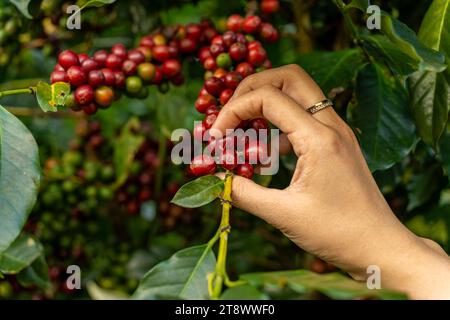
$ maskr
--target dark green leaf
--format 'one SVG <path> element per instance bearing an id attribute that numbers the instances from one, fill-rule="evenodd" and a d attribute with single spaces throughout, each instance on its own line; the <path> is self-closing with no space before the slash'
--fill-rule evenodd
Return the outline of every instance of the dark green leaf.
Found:
<path id="1" fill-rule="evenodd" d="M 347 87 L 349 82 L 354 78 L 359 67 L 362 62 L 362 57 L 359 49 L 348 49 L 344 50 L 331 52 L 315 52 L 299 56 L 298 62 L 317 82 L 324 92 L 327 94 L 334 88 Z"/>
<path id="2" fill-rule="evenodd" d="M 224 188 L 224 181 L 216 176 L 208 175 L 199 178 L 193 181 L 187 183 L 181 187 L 175 195 L 171 202 L 178 205 L 183 207 L 190 208 L 200 207 L 209 203 L 216 199 L 222 192 Z"/>
<path id="3" fill-rule="evenodd" d="M 368 0 L 352 0 L 350 3 L 345 6 L 345 8 L 356 8 L 364 12 L 366 12 L 369 5 L 370 5 L 370 1 Z"/>
<path id="4" fill-rule="evenodd" d="M 43 248 L 41 244 L 36 240 L 32 237 L 28 235 L 22 235 L 16 239 L 7 250 L 0 254 L 0 272 L 4 274 L 16 274 L 28 266 L 40 256 L 43 252 Z"/>
<path id="5" fill-rule="evenodd" d="M 38 10 L 42 1 L 36 0 L 30 1 L 32 0 L 9 0 L 9 2 L 10 2 L 16 6 L 16 7 L 26 18 L 31 19 L 33 18 L 31 13 L 30 12 L 31 10 L 34 14 Z"/>
<path id="6" fill-rule="evenodd" d="M 443 163 L 443 167 L 444 167 L 448 177 L 450 178 L 450 130 L 448 129 L 447 129 L 442 138 L 440 142 L 440 155 Z"/>
<path id="7" fill-rule="evenodd" d="M 139 120 L 136 118 L 131 118 L 123 128 L 118 138 L 114 144 L 114 152 L 113 159 L 116 172 L 116 180 L 115 185 L 118 186 L 122 185 L 125 181 L 127 179 L 130 167 L 137 152 L 144 141 L 144 137 L 135 133 L 137 128 L 139 128 L 140 124 Z"/>
<path id="8" fill-rule="evenodd" d="M 411 95 L 411 109 L 419 134 L 423 141 L 435 148 L 439 145 L 439 140 L 445 128 L 450 104 L 450 68 L 440 73 L 429 71 L 422 71 L 418 72 L 412 76 L 409 82 Z M 419 40 L 432 49 L 438 50 L 445 55 L 447 61 L 450 61 L 450 1 L 446 0 L 435 0 L 428 10 L 423 20 L 419 33 Z"/>
<path id="9" fill-rule="evenodd" d="M 415 60 L 419 62 L 419 66 L 420 70 L 426 70 L 439 72 L 444 70 L 446 67 L 444 55 L 438 51 L 428 48 L 419 41 L 415 33 L 408 26 L 384 12 L 381 13 L 381 31 L 406 54 Z"/>
<path id="10" fill-rule="evenodd" d="M 404 158 L 411 150 L 415 142 L 414 125 L 409 115 L 408 108 L 408 98 L 406 90 L 392 77 L 384 73 L 380 66 L 372 64 L 367 66 L 359 72 L 357 80 L 356 93 L 357 106 L 352 110 L 353 124 L 360 141 L 362 149 L 368 163 L 369 167 L 372 171 L 386 169 Z"/>
<path id="11" fill-rule="evenodd" d="M 411 57 L 399 48 L 396 44 L 389 40 L 390 39 L 383 35 L 371 35 L 369 36 L 362 36 L 363 44 L 370 53 L 372 55 L 378 60 L 381 60 L 386 63 L 389 68 L 395 73 L 402 75 L 409 75 L 418 70 L 419 68 L 419 61 Z"/>
<path id="12" fill-rule="evenodd" d="M 27 267 L 18 274 L 17 278 L 20 284 L 25 287 L 33 286 L 35 285 L 42 289 L 50 288 L 51 284 L 48 272 L 48 267 L 43 252 L 31 265 Z"/>
<path id="13" fill-rule="evenodd" d="M 268 300 L 269 298 L 267 295 L 261 292 L 256 288 L 253 286 L 245 284 L 240 286 L 234 287 L 228 289 L 221 295 L 220 299 L 223 300 Z"/>
<path id="14" fill-rule="evenodd" d="M 41 108 L 45 113 L 49 111 L 56 112 L 58 109 L 58 107 L 63 107 L 65 102 L 66 97 L 70 94 L 70 84 L 62 82 L 57 82 L 51 85 L 47 83 L 43 82 L 39 82 L 36 87 L 36 95 L 38 103 Z"/>
<path id="15" fill-rule="evenodd" d="M 307 270 L 296 270 L 294 271 L 286 271 L 259 273 L 255 273 L 245 274 L 240 277 L 241 279 L 249 282 L 249 284 L 260 288 L 269 287 L 276 287 L 281 288 L 288 287 L 297 292 L 303 294 L 309 291 L 317 291 L 333 299 L 349 299 L 361 297 L 388 299 L 403 299 L 406 297 L 402 294 L 385 290 L 371 290 L 367 288 L 366 283 L 355 281 L 339 273 L 317 274 Z"/>
<path id="16" fill-rule="evenodd" d="M 439 182 L 442 176 L 442 168 L 440 164 L 436 163 L 430 167 L 413 176 L 411 182 L 407 185 L 408 195 L 408 203 L 407 210 L 411 210 L 420 206 L 430 199 L 430 198 L 439 188 Z"/>
<path id="17" fill-rule="evenodd" d="M 14 116 L 0 105 L 0 223 L 0 253 L 7 249 L 19 234 L 27 219 L 29 213 L 35 202 L 40 180 L 40 171 L 37 145 L 33 137 L 26 127 Z"/>
<path id="18" fill-rule="evenodd" d="M 207 275 L 214 271 L 216 259 L 210 247 L 206 245 L 200 245 L 181 250 L 176 253 L 167 260 L 160 263 L 155 266 L 145 275 L 131 299 L 156 299 L 160 296 L 171 297 L 177 297 L 183 299 L 208 299 Z"/>

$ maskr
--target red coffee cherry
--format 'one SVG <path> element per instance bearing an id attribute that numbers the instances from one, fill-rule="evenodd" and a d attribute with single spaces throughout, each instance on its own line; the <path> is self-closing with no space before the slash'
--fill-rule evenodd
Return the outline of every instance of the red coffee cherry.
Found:
<path id="1" fill-rule="evenodd" d="M 237 14 L 230 15 L 227 21 L 227 29 L 232 31 L 237 32 L 241 31 L 244 20 L 245 19 L 241 16 Z"/>
<path id="2" fill-rule="evenodd" d="M 216 35 L 211 41 L 211 45 L 216 44 L 218 44 L 222 46 L 226 46 L 225 45 L 222 35 Z"/>
<path id="3" fill-rule="evenodd" d="M 102 71 L 104 78 L 105 79 L 104 84 L 108 86 L 113 86 L 115 83 L 115 77 L 114 73 L 111 69 L 107 68 L 104 68 L 100 71 Z"/>
<path id="4" fill-rule="evenodd" d="M 67 77 L 68 79 L 70 84 L 74 86 L 79 86 L 86 82 L 86 72 L 79 66 L 71 66 L 67 71 Z"/>
<path id="5" fill-rule="evenodd" d="M 234 61 L 240 61 L 244 60 L 247 56 L 247 48 L 244 44 L 237 42 L 230 47 L 229 52 L 229 53 L 231 57 Z"/>
<path id="6" fill-rule="evenodd" d="M 242 43 L 242 44 L 246 45 L 247 44 L 247 40 L 244 34 L 240 33 L 238 33 L 236 38 L 236 42 Z"/>
<path id="7" fill-rule="evenodd" d="M 52 84 L 56 82 L 69 82 L 67 75 L 65 71 L 53 71 L 50 76 L 50 81 Z"/>
<path id="8" fill-rule="evenodd" d="M 137 65 L 135 61 L 127 59 L 127 60 L 124 61 L 122 65 L 122 70 L 126 76 L 130 76 L 136 74 L 137 69 Z"/>
<path id="9" fill-rule="evenodd" d="M 88 85 L 82 85 L 75 90 L 74 94 L 75 102 L 80 105 L 86 105 L 93 101 L 94 97 L 94 91 L 92 87 Z"/>
<path id="10" fill-rule="evenodd" d="M 128 60 L 134 61 L 136 64 L 137 65 L 141 63 L 145 62 L 145 57 L 143 53 L 136 49 L 134 49 L 129 51 L 127 56 Z"/>
<path id="11" fill-rule="evenodd" d="M 212 57 L 207 57 L 203 64 L 204 69 L 207 70 L 213 71 L 217 69 L 217 66 L 216 59 L 215 59 Z"/>
<path id="12" fill-rule="evenodd" d="M 137 69 L 137 73 L 140 78 L 145 81 L 148 82 L 152 81 L 153 77 L 154 78 L 156 70 L 154 65 L 153 64 L 149 62 L 145 62 L 138 65 Z"/>
<path id="13" fill-rule="evenodd" d="M 120 58 L 120 59 L 125 60 L 127 56 L 127 50 L 125 46 L 123 44 L 119 43 L 118 44 L 114 44 L 111 48 L 111 52 Z"/>
<path id="14" fill-rule="evenodd" d="M 278 0 L 263 0 L 260 5 L 260 8 L 263 13 L 267 15 L 269 15 L 274 13 L 278 11 L 280 6 Z"/>
<path id="15" fill-rule="evenodd" d="M 81 53 L 77 55 L 78 57 L 79 63 L 82 64 L 84 60 L 91 58 L 89 57 L 90 56 L 84 53 Z"/>
<path id="16" fill-rule="evenodd" d="M 140 46 L 146 47 L 148 48 L 152 48 L 155 44 L 153 38 L 153 36 L 149 35 L 145 36 L 143 36 L 140 41 Z"/>
<path id="17" fill-rule="evenodd" d="M 202 30 L 199 24 L 192 24 L 189 24 L 185 27 L 186 35 L 189 38 L 195 41 L 199 40 L 202 34 Z"/>
<path id="18" fill-rule="evenodd" d="M 150 48 L 141 46 L 135 49 L 139 51 L 144 55 L 145 59 L 146 63 L 147 62 L 151 61 L 152 57 L 152 50 Z"/>
<path id="19" fill-rule="evenodd" d="M 210 47 L 203 47 L 199 50 L 198 57 L 198 58 L 202 64 L 204 63 L 207 58 L 211 57 Z"/>
<path id="20" fill-rule="evenodd" d="M 103 67 L 106 65 L 106 61 L 108 56 L 108 52 L 105 50 L 100 50 L 94 53 L 93 59 L 98 63 L 99 67 Z"/>
<path id="21" fill-rule="evenodd" d="M 262 65 L 262 67 L 266 68 L 264 69 L 268 69 L 272 68 L 272 62 L 271 64 L 270 60 L 266 59 Z"/>
<path id="22" fill-rule="evenodd" d="M 258 32 L 261 25 L 261 19 L 257 16 L 250 16 L 246 17 L 243 23 L 242 28 L 245 33 L 253 34 Z"/>
<path id="23" fill-rule="evenodd" d="M 232 96 L 234 92 L 234 90 L 228 88 L 228 89 L 223 90 L 219 98 L 219 100 L 221 105 L 225 105 L 230 99 Z"/>
<path id="24" fill-rule="evenodd" d="M 125 86 L 126 77 L 124 73 L 121 71 L 116 70 L 115 72 L 114 70 L 114 76 L 115 80 L 114 85 L 116 88 L 124 88 Z"/>
<path id="25" fill-rule="evenodd" d="M 216 100 L 212 95 L 208 94 L 204 95 L 202 95 L 198 97 L 195 103 L 195 107 L 197 111 L 201 113 L 205 113 L 208 107 L 217 105 L 216 104 Z"/>
<path id="26" fill-rule="evenodd" d="M 225 49 L 223 45 L 218 43 L 214 43 L 216 44 L 212 44 L 210 47 L 211 56 L 215 58 L 220 54 L 225 52 Z"/>
<path id="27" fill-rule="evenodd" d="M 222 35 L 223 41 L 225 46 L 229 48 L 229 47 L 237 41 L 237 37 L 235 32 L 231 31 L 227 31 Z"/>
<path id="28" fill-rule="evenodd" d="M 260 43 L 258 40 L 254 40 L 249 42 L 248 41 L 247 48 L 249 50 L 253 49 L 257 49 L 261 47 L 262 47 L 261 41 Z"/>
<path id="29" fill-rule="evenodd" d="M 235 172 L 236 174 L 245 178 L 252 179 L 254 172 L 253 166 L 247 163 L 243 164 L 241 164 L 236 166 Z"/>
<path id="30" fill-rule="evenodd" d="M 156 45 L 155 47 L 154 45 L 152 52 L 154 59 L 160 62 L 162 62 L 168 59 L 170 55 L 169 53 L 169 49 L 167 45 Z"/>
<path id="31" fill-rule="evenodd" d="M 257 131 L 261 129 L 269 129 L 269 125 L 267 121 L 263 118 L 257 118 L 252 120 L 251 119 L 249 126 Z"/>
<path id="32" fill-rule="evenodd" d="M 190 172 L 195 176 L 201 176 L 205 175 L 212 174 L 216 171 L 216 164 L 213 158 L 209 156 L 205 155 L 199 155 L 193 159 L 190 165 Z"/>
<path id="33" fill-rule="evenodd" d="M 213 113 L 219 112 L 218 107 L 217 109 L 216 105 L 210 105 L 212 106 L 208 106 L 205 112 L 205 115 L 209 115 Z"/>
<path id="34" fill-rule="evenodd" d="M 169 58 L 178 58 L 179 52 L 179 45 L 176 41 L 172 41 L 169 45 L 168 48 L 169 54 Z"/>
<path id="35" fill-rule="evenodd" d="M 257 67 L 262 65 L 265 61 L 267 59 L 267 55 L 265 50 L 263 47 L 259 47 L 259 48 L 250 49 L 248 53 L 248 63 L 249 61 L 252 65 Z"/>
<path id="36" fill-rule="evenodd" d="M 213 112 L 212 112 L 207 115 L 206 116 L 203 122 L 205 126 L 206 129 L 210 129 L 216 120 L 218 116 L 219 112 L 217 111 Z"/>
<path id="37" fill-rule="evenodd" d="M 180 41 L 179 47 L 181 52 L 187 54 L 195 52 L 197 48 L 197 44 L 193 39 L 189 38 L 185 38 Z"/>
<path id="38" fill-rule="evenodd" d="M 267 146 L 266 144 L 261 142 L 262 141 L 250 141 L 246 146 L 244 153 L 245 153 L 245 161 L 254 164 L 266 161 L 268 157 L 267 150 Z"/>
<path id="39" fill-rule="evenodd" d="M 96 113 L 98 109 L 97 105 L 93 102 L 90 103 L 90 104 L 83 106 L 82 107 L 82 111 L 87 115 L 92 115 Z"/>
<path id="40" fill-rule="evenodd" d="M 102 71 L 100 70 L 93 70 L 88 73 L 88 83 L 90 86 L 94 88 L 100 86 L 104 83 L 105 79 L 105 78 Z"/>
<path id="41" fill-rule="evenodd" d="M 208 93 L 216 97 L 218 97 L 225 88 L 225 84 L 224 83 L 220 78 L 214 76 L 206 80 L 204 85 L 206 90 L 208 91 Z"/>
<path id="42" fill-rule="evenodd" d="M 236 71 L 234 71 L 227 73 L 227 75 L 225 77 L 225 84 L 228 88 L 232 89 L 236 89 L 243 78 L 241 74 L 240 73 Z"/>
<path id="43" fill-rule="evenodd" d="M 219 154 L 217 157 L 217 164 L 221 165 L 225 170 L 229 170 L 232 171 L 237 166 L 238 158 L 235 150 L 229 150 L 227 149 L 222 152 L 219 152 Z"/>
<path id="44" fill-rule="evenodd" d="M 78 57 L 76 53 L 70 50 L 64 50 L 59 54 L 58 59 L 58 64 L 64 68 L 66 70 L 73 66 L 77 66 L 79 65 L 79 61 Z"/>
<path id="45" fill-rule="evenodd" d="M 200 91 L 199 93 L 199 97 L 200 96 L 204 95 L 209 94 L 206 90 L 204 86 L 203 86 Z"/>
<path id="46" fill-rule="evenodd" d="M 96 89 L 94 95 L 95 102 L 102 108 L 106 108 L 110 106 L 114 100 L 114 92 L 110 87 L 106 86 L 103 86 Z"/>
<path id="47" fill-rule="evenodd" d="M 93 59 L 89 58 L 86 58 L 81 64 L 81 66 L 86 73 L 88 73 L 93 70 L 97 70 L 99 67 L 98 63 Z"/>
<path id="48" fill-rule="evenodd" d="M 214 71 L 213 76 L 218 78 L 222 80 L 223 82 L 227 73 L 228 73 L 227 70 L 226 70 L 222 68 L 219 68 Z"/>
<path id="49" fill-rule="evenodd" d="M 65 73 L 65 69 L 61 66 L 62 65 L 56 64 L 53 70 L 54 71 L 64 71 Z"/>
<path id="50" fill-rule="evenodd" d="M 154 84 L 158 85 L 162 83 L 163 79 L 163 73 L 161 68 L 159 67 L 155 67 L 155 72 L 152 80 L 151 81 L 152 84 Z"/>
<path id="51" fill-rule="evenodd" d="M 260 35 L 264 40 L 265 41 L 269 43 L 273 43 L 279 40 L 279 34 L 278 32 L 272 24 L 268 23 L 262 23 L 260 33 Z"/>
<path id="52" fill-rule="evenodd" d="M 255 71 L 253 67 L 250 63 L 246 62 L 243 62 L 237 65 L 235 70 L 238 72 L 245 78 L 250 75 L 254 73 Z"/>
<path id="53" fill-rule="evenodd" d="M 181 72 L 181 68 L 182 68 L 180 61 L 175 59 L 171 59 L 164 61 L 164 62 L 162 66 L 162 71 L 165 76 L 169 78 L 175 77 L 177 75 Z"/>
<path id="54" fill-rule="evenodd" d="M 117 70 L 121 69 L 122 64 L 123 60 L 118 56 L 114 54 L 109 54 L 107 58 L 105 63 L 106 67 L 112 70 Z"/>

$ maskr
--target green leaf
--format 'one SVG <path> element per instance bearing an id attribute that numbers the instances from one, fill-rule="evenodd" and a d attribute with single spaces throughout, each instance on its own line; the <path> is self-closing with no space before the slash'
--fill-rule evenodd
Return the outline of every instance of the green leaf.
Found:
<path id="1" fill-rule="evenodd" d="M 177 297 L 183 299 L 208 299 L 207 278 L 207 274 L 214 272 L 216 260 L 214 254 L 208 245 L 200 245 L 181 250 L 174 254 L 169 259 L 158 264 L 154 267 L 145 275 L 131 299 L 158 299 L 158 297 Z"/>
<path id="2" fill-rule="evenodd" d="M 439 181 L 441 180 L 442 176 L 442 168 L 439 163 L 435 163 L 430 167 L 413 176 L 411 182 L 407 185 L 408 195 L 408 203 L 407 210 L 409 211 L 420 206 L 429 200 L 434 193 L 440 189 Z"/>
<path id="3" fill-rule="evenodd" d="M 17 279 L 21 285 L 25 287 L 36 286 L 42 289 L 46 289 L 51 287 L 51 284 L 48 272 L 48 266 L 43 252 L 32 264 L 24 269 L 17 275 Z"/>
<path id="4" fill-rule="evenodd" d="M 363 44 L 368 51 L 373 56 L 378 60 L 382 60 L 390 69 L 394 73 L 402 75 L 409 75 L 413 73 L 419 69 L 419 61 L 411 57 L 399 48 L 396 44 L 389 40 L 390 39 L 383 35 L 371 35 L 367 36 L 361 36 L 362 41 L 363 39 Z"/>
<path id="5" fill-rule="evenodd" d="M 30 15 L 30 11 L 35 12 L 38 10 L 42 1 L 32 0 L 34 1 L 28 0 L 9 0 L 9 2 L 16 6 L 16 7 L 26 18 L 31 19 L 33 18 L 31 13 Z M 31 3 L 31 7 L 30 9 L 30 5 Z"/>
<path id="6" fill-rule="evenodd" d="M 137 135 L 135 132 L 138 127 L 139 129 L 140 123 L 138 118 L 131 118 L 123 128 L 120 133 L 118 138 L 114 144 L 114 152 L 113 159 L 117 178 L 115 184 L 116 186 L 120 186 L 124 183 L 128 176 L 130 167 L 132 163 L 137 152 L 145 139 L 142 135 Z"/>
<path id="7" fill-rule="evenodd" d="M 56 112 L 58 109 L 58 107 L 63 107 L 65 102 L 66 97 L 70 94 L 70 84 L 62 82 L 57 82 L 51 85 L 47 83 L 43 82 L 39 82 L 36 87 L 36 95 L 38 103 L 41 108 L 45 113 L 49 111 Z"/>
<path id="8" fill-rule="evenodd" d="M 359 67 L 363 60 L 359 49 L 347 49 L 345 50 L 330 52 L 317 52 L 301 55 L 298 60 L 298 62 L 316 81 L 325 93 L 328 94 L 332 89 L 341 87 L 346 88 L 349 82 L 354 78 Z"/>
<path id="9" fill-rule="evenodd" d="M 386 169 L 404 158 L 411 150 L 415 142 L 415 128 L 408 111 L 408 96 L 406 90 L 398 82 L 395 78 L 385 74 L 379 65 L 372 64 L 368 65 L 358 73 L 356 89 L 356 96 L 357 106 L 350 110 L 353 118 L 352 122 L 369 166 L 372 171 Z"/>
<path id="10" fill-rule="evenodd" d="M 91 0 L 87 2 L 79 9 L 81 10 L 85 8 L 92 7 L 99 7 L 110 4 L 114 3 L 117 0 Z"/>
<path id="11" fill-rule="evenodd" d="M 14 116 L 0 105 L 0 254 L 7 249 L 20 233 L 35 202 L 38 190 L 40 179 L 40 172 L 38 150 L 37 145 L 33 137 L 26 127 Z"/>
<path id="12" fill-rule="evenodd" d="M 12 243 L 10 247 L 1 254 L 0 255 L 0 272 L 4 274 L 16 274 L 28 266 L 40 256 L 43 252 L 43 246 L 36 240 L 32 237 L 28 235 L 21 235 Z"/>
<path id="13" fill-rule="evenodd" d="M 247 284 L 227 289 L 221 296 L 220 299 L 223 300 L 269 300 L 269 296 L 264 293 L 263 293 L 253 286 Z"/>
<path id="14" fill-rule="evenodd" d="M 370 5 L 370 1 L 368 0 L 352 0 L 350 3 L 345 6 L 345 9 L 350 8 L 356 8 L 364 12 L 366 12 L 369 5 Z"/>
<path id="15" fill-rule="evenodd" d="M 200 207 L 209 203 L 216 199 L 223 191 L 224 187 L 224 181 L 216 176 L 208 175 L 199 178 L 193 181 L 187 183 L 180 188 L 173 198 L 171 202 L 177 205 L 187 208 L 193 208 Z"/>
<path id="16" fill-rule="evenodd" d="M 381 13 L 381 31 L 406 54 L 419 63 L 419 69 L 439 72 L 444 70 L 446 67 L 444 54 L 427 47 L 419 41 L 415 33 L 408 26 L 384 12 Z"/>
<path id="17" fill-rule="evenodd" d="M 439 144 L 439 140 L 445 129 L 450 105 L 450 67 L 440 73 L 428 71 L 422 71 L 418 72 L 411 77 L 409 81 L 409 85 L 411 94 L 411 109 L 419 134 L 423 141 L 436 149 Z M 438 50 L 445 55 L 447 62 L 450 61 L 450 0 L 434 0 L 424 18 L 419 33 L 419 40 L 432 49 Z"/>
<path id="18" fill-rule="evenodd" d="M 240 278 L 246 281 L 251 285 L 261 288 L 269 287 L 276 288 L 283 288 L 287 287 L 299 293 L 303 294 L 309 291 L 317 291 L 333 299 L 349 299 L 362 297 L 388 299 L 405 299 L 404 295 L 399 293 L 385 290 L 371 290 L 367 288 L 366 283 L 355 281 L 339 273 L 317 274 L 307 270 L 296 270 L 292 271 L 286 271 L 244 274 Z"/>

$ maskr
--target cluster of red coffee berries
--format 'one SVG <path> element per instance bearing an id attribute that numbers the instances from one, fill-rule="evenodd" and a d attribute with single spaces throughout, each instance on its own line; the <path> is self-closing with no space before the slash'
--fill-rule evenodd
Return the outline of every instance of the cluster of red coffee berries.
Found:
<path id="1" fill-rule="evenodd" d="M 240 81 L 252 74 L 272 67 L 262 43 L 254 38 L 258 38 L 268 43 L 277 41 L 279 37 L 278 31 L 269 23 L 263 22 L 259 16 L 251 16 L 243 17 L 239 15 L 231 15 L 228 19 L 226 32 L 213 38 L 210 45 L 199 50 L 198 57 L 206 70 L 204 85 L 195 104 L 197 111 L 205 115 L 204 120 L 194 127 L 194 138 L 202 140 L 217 118 L 221 108 L 229 101 Z M 248 161 L 252 156 L 258 160 L 267 154 L 267 145 L 258 140 L 252 141 L 247 140 L 243 142 L 244 150 L 239 151 L 234 147 L 226 148 L 228 138 L 217 141 L 210 141 L 207 148 L 210 152 L 215 151 L 212 156 L 205 154 L 195 157 L 190 166 L 190 171 L 193 175 L 198 176 L 215 173 L 218 164 L 225 170 L 233 170 L 236 174 L 249 178 L 253 178 L 254 168 Z M 239 127 L 244 130 L 252 128 L 257 131 L 261 129 L 268 129 L 269 125 L 265 119 L 259 118 L 242 122 Z M 236 136 L 232 146 L 239 145 Z M 244 163 L 238 160 L 241 155 L 245 158 Z"/>
<path id="2" fill-rule="evenodd" d="M 99 50 L 91 57 L 84 53 L 78 54 L 68 49 L 59 54 L 58 62 L 50 76 L 51 83 L 60 82 L 70 83 L 73 93 L 66 99 L 66 105 L 76 112 L 82 110 L 87 114 L 93 114 L 99 109 L 108 108 L 112 103 L 123 92 L 129 96 L 143 99 L 148 96 L 148 85 L 158 85 L 161 91 L 167 91 L 169 81 L 174 85 L 180 85 L 185 81 L 181 72 L 181 54 L 190 53 L 196 49 L 196 43 L 190 38 L 174 38 L 181 35 L 178 31 L 172 39 L 160 33 L 145 36 L 141 39 L 140 44 L 137 48 L 129 50 L 121 43 L 113 45 L 110 51 Z"/>

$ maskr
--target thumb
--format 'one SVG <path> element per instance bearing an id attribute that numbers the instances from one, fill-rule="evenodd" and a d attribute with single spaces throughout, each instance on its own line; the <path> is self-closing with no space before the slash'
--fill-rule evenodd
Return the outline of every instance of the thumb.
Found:
<path id="1" fill-rule="evenodd" d="M 233 205 L 243 210 L 251 213 L 265 220 L 271 224 L 277 224 L 277 217 L 282 205 L 284 196 L 283 192 L 281 190 L 262 187 L 251 180 L 234 174 L 232 184 L 232 192 L 231 196 Z M 224 172 L 217 175 L 222 179 L 226 178 Z"/>

